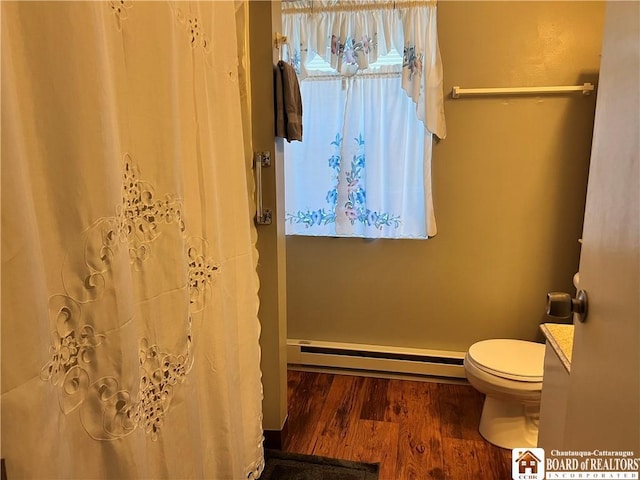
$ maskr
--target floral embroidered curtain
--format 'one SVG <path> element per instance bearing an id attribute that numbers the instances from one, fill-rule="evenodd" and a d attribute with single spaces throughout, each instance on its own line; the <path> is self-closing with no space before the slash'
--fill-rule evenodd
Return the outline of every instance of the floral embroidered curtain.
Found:
<path id="1" fill-rule="evenodd" d="M 6 461 L 8 478 L 258 478 L 263 467 L 256 254 L 246 174 L 242 119 L 248 105 L 241 102 L 236 45 L 236 8 L 244 8 L 243 2 L 2 2 L 2 397 L 2 456 Z"/>
<path id="2" fill-rule="evenodd" d="M 443 74 L 437 36 L 437 7 L 435 2 L 420 0 L 409 1 L 373 0 L 299 0 L 283 3 L 283 32 L 288 38 L 287 54 L 288 60 L 297 70 L 302 81 L 308 76 L 307 65 L 317 54 L 340 74 L 349 76 L 366 69 L 381 56 L 387 55 L 393 48 L 403 56 L 401 87 L 416 103 L 416 114 L 430 132 L 443 139 L 446 135 L 442 88 Z"/>
<path id="3" fill-rule="evenodd" d="M 375 0 L 314 0 L 283 3 L 283 31 L 288 39 L 288 59 L 299 73 L 303 105 L 304 142 L 285 145 L 285 210 L 287 234 L 376 238 L 426 238 L 436 234 L 431 188 L 431 159 L 433 135 L 446 136 L 442 91 L 442 68 L 437 41 L 436 5 L 427 1 L 395 2 Z M 384 65 L 376 62 L 394 50 L 402 55 L 402 64 Z M 311 62 L 319 56 L 330 66 L 331 72 L 314 69 Z"/>
<path id="4" fill-rule="evenodd" d="M 319 236 L 352 236 L 370 238 L 425 238 L 434 232 L 427 229 L 435 226 L 425 194 L 425 173 L 430 171 L 430 154 L 425 156 L 424 147 L 431 148 L 430 135 L 416 118 L 413 101 L 398 90 L 399 72 L 393 75 L 393 67 L 386 67 L 386 73 L 379 72 L 378 76 L 356 76 L 344 79 L 338 77 L 317 79 L 310 77 L 301 84 L 302 96 L 306 106 L 303 112 L 303 122 L 307 133 L 303 142 L 294 142 L 285 145 L 285 214 L 287 234 Z"/>

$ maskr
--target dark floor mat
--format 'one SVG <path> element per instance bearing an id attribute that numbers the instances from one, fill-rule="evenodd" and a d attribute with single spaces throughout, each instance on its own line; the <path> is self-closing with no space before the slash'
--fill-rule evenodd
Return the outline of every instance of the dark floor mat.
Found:
<path id="1" fill-rule="evenodd" d="M 348 461 L 316 456 L 289 453 L 273 450 L 265 450 L 266 467 L 259 480 L 378 480 L 379 465 Z"/>

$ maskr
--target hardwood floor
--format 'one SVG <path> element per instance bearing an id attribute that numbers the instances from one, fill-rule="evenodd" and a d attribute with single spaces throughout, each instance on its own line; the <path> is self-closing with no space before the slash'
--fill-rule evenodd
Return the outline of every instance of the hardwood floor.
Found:
<path id="1" fill-rule="evenodd" d="M 482 406 L 482 395 L 469 386 L 294 371 L 288 371 L 289 414 L 288 421 L 288 435 L 283 447 L 284 451 L 325 456 L 362 462 L 380 463 L 380 480 L 507 480 L 511 478 L 511 452 L 491 445 L 480 436 L 477 430 Z"/>

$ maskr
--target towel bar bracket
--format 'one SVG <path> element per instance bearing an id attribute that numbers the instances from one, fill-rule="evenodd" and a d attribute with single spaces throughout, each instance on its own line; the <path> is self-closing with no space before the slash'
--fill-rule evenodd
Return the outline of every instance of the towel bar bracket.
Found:
<path id="1" fill-rule="evenodd" d="M 270 167 L 271 165 L 271 153 L 267 151 L 263 152 L 255 152 L 254 157 L 254 162 L 257 163 L 261 163 L 261 167 Z"/>
<path id="2" fill-rule="evenodd" d="M 263 207 L 262 190 L 262 167 L 271 167 L 271 157 L 270 152 L 266 151 L 267 152 L 254 152 L 254 166 L 256 174 L 256 215 L 255 220 L 257 225 L 270 225 L 272 222 L 272 213 L 271 209 L 266 209 Z"/>

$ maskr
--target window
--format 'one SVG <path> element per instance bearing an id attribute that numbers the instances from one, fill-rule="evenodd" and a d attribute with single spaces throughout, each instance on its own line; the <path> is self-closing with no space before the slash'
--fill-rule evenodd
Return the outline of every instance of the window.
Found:
<path id="1" fill-rule="evenodd" d="M 442 107 L 441 65 L 435 37 L 435 3 L 414 2 L 410 8 L 393 9 L 389 3 L 369 0 L 348 3 L 354 10 L 345 9 L 344 1 L 337 9 L 334 1 L 316 2 L 312 13 L 304 1 L 284 4 L 283 15 L 284 34 L 289 38 L 289 61 L 299 74 L 303 106 L 304 139 L 302 143 L 293 143 L 285 145 L 285 210 L 287 234 L 376 238 L 426 238 L 436 233 L 431 196 L 430 167 L 433 132 L 443 139 L 445 134 Z M 420 32 L 416 37 L 409 32 Z"/>

